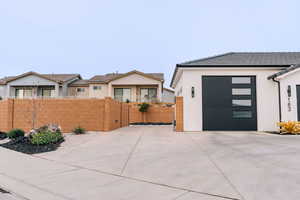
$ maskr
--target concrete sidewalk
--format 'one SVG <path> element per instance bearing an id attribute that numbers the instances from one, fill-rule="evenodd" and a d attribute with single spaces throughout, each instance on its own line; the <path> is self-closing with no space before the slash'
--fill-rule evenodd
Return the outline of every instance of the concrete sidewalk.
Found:
<path id="1" fill-rule="evenodd" d="M 280 136 L 267 134 L 247 133 L 206 133 L 184 134 L 172 132 L 172 126 L 135 126 L 120 129 L 107 133 L 91 133 L 84 135 L 67 135 L 66 140 L 58 150 L 51 152 L 31 156 L 0 148 L 0 187 L 6 188 L 23 197 L 32 200 L 80 200 L 84 199 L 91 200 L 97 199 L 114 200 L 200 200 L 244 199 L 249 200 L 262 199 L 267 200 L 298 199 L 300 195 L 298 185 L 300 181 L 299 164 L 300 136 Z"/>

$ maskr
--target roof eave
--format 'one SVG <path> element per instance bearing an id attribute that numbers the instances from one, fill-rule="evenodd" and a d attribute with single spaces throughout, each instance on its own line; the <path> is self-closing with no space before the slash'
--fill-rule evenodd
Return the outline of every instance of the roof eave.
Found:
<path id="1" fill-rule="evenodd" d="M 88 83 L 100 83 L 98 84 L 102 83 L 101 84 L 107 83 L 105 81 L 93 80 L 88 80 Z"/>
<path id="2" fill-rule="evenodd" d="M 239 65 L 227 64 L 219 65 L 221 64 L 209 65 L 187 65 L 177 64 L 177 67 L 184 68 L 220 68 L 224 67 L 229 68 L 238 68 L 240 67 L 245 68 L 245 67 L 249 68 L 253 67 L 255 68 L 262 67 L 260 68 L 267 67 L 288 67 L 291 65 Z"/>
<path id="3" fill-rule="evenodd" d="M 24 73 L 13 78 L 5 82 L 5 84 L 10 83 L 8 82 L 14 81 L 20 78 L 27 77 L 25 76 L 33 75 L 37 76 L 41 78 L 43 78 L 47 80 L 55 82 L 61 84 L 61 82 L 50 78 L 46 77 L 41 74 L 31 71 L 30 72 Z"/>
<path id="4" fill-rule="evenodd" d="M 290 73 L 293 73 L 293 71 L 298 69 L 300 68 L 300 64 L 295 64 L 297 65 L 289 65 L 291 66 L 287 68 L 268 77 L 267 79 L 269 80 L 271 79 L 275 80 L 273 79 L 280 79 L 280 77 L 285 76 Z"/>
<path id="5" fill-rule="evenodd" d="M 70 81 L 75 78 L 77 78 L 81 80 L 82 80 L 82 78 L 80 74 L 77 74 L 72 77 L 66 80 L 62 81 L 59 82 L 64 83 L 65 83 Z"/>
<path id="6" fill-rule="evenodd" d="M 119 76 L 113 78 L 107 81 L 108 84 L 109 82 L 123 78 L 132 74 L 137 74 L 143 76 L 147 78 L 153 79 L 161 82 L 164 82 L 164 79 L 161 79 L 156 77 L 152 75 L 151 75 L 135 70 L 128 72 Z"/>
<path id="7" fill-rule="evenodd" d="M 180 66 L 181 65 L 177 64 L 176 65 L 171 81 L 170 86 L 172 88 L 174 88 L 173 85 L 174 80 L 177 73 L 178 69 Z"/>

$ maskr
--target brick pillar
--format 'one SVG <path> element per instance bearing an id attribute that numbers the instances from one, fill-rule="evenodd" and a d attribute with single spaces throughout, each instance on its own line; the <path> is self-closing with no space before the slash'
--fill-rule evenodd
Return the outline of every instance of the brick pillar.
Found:
<path id="1" fill-rule="evenodd" d="M 178 132 L 182 132 L 184 131 L 184 127 L 183 123 L 184 119 L 183 110 L 184 109 L 183 106 L 183 97 L 176 97 L 176 106 L 175 110 L 177 111 L 175 111 L 176 117 L 176 126 L 175 131 Z"/>
<path id="2" fill-rule="evenodd" d="M 14 128 L 13 122 L 14 118 L 13 120 L 14 114 L 14 99 L 8 99 L 7 102 L 7 126 L 6 131 L 9 131 Z"/>
<path id="3" fill-rule="evenodd" d="M 111 129 L 111 102 L 112 101 L 111 97 L 105 97 L 104 110 L 104 131 L 110 131 Z"/>

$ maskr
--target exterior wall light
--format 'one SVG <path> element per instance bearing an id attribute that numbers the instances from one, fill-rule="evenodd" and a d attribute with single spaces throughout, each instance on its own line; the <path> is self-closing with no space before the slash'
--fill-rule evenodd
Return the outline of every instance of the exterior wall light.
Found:
<path id="1" fill-rule="evenodd" d="M 191 97 L 194 98 L 195 96 L 195 88 L 193 87 L 191 87 Z"/>

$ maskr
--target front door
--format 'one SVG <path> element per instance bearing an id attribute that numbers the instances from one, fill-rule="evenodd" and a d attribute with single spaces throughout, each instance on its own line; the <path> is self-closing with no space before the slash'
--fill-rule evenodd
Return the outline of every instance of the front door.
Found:
<path id="1" fill-rule="evenodd" d="M 203 130 L 257 130 L 256 97 L 256 81 L 254 76 L 202 76 L 203 120 Z"/>

